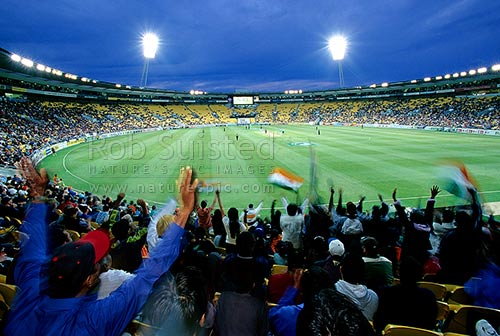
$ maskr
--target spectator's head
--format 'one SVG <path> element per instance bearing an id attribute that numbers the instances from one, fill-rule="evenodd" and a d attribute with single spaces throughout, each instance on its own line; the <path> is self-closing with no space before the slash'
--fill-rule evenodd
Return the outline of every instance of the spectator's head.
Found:
<path id="1" fill-rule="evenodd" d="M 442 215 L 442 222 L 445 223 L 450 223 L 454 221 L 455 215 L 452 209 L 447 208 L 443 210 Z"/>
<path id="2" fill-rule="evenodd" d="M 202 200 L 200 204 L 201 208 L 204 209 L 207 207 L 207 202 L 206 200 Z"/>
<path id="3" fill-rule="evenodd" d="M 167 228 L 171 225 L 170 224 L 174 222 L 174 216 L 172 215 L 167 214 L 159 218 L 157 223 L 156 226 L 158 236 L 162 236 Z"/>
<path id="4" fill-rule="evenodd" d="M 251 202 L 248 206 L 248 209 L 253 209 L 254 206 Z"/>
<path id="5" fill-rule="evenodd" d="M 233 207 L 229 209 L 227 215 L 229 220 L 231 221 L 238 220 L 238 210 L 235 208 Z"/>
<path id="6" fill-rule="evenodd" d="M 375 258 L 379 257 L 378 248 L 378 244 L 377 240 L 373 237 L 367 236 L 365 236 L 361 238 L 361 245 L 363 252 L 363 256 L 371 258 Z"/>
<path id="7" fill-rule="evenodd" d="M 356 205 L 352 202 L 348 202 L 346 205 L 346 209 L 348 217 L 349 216 L 355 216 L 357 213 Z"/>
<path id="8" fill-rule="evenodd" d="M 361 284 L 364 279 L 365 268 L 365 264 L 361 256 L 355 253 L 346 253 L 342 259 L 340 266 L 340 271 L 342 275 L 342 279 L 349 283 L 354 284 Z"/>
<path id="9" fill-rule="evenodd" d="M 178 336 L 183 335 L 190 336 L 195 334 L 200 325 L 200 321 L 205 313 L 208 302 L 208 298 L 206 286 L 206 281 L 201 271 L 194 267 L 187 267 L 174 276 L 169 272 L 163 275 L 156 283 L 143 309 L 143 314 L 144 322 L 162 329 L 156 334 L 161 335 L 165 334 Z"/>
<path id="10" fill-rule="evenodd" d="M 56 248 L 72 241 L 71 237 L 65 228 L 64 224 L 57 221 L 51 223 L 48 227 L 47 233 L 48 249 L 49 253 L 52 253 Z"/>
<path id="11" fill-rule="evenodd" d="M 229 226 L 231 239 L 232 238 L 236 238 L 240 233 L 240 225 L 238 217 L 238 210 L 235 208 L 230 208 L 228 211 Z"/>
<path id="12" fill-rule="evenodd" d="M 5 206 L 11 206 L 12 204 L 12 198 L 8 196 L 4 196 L 1 201 L 1 204 Z"/>
<path id="13" fill-rule="evenodd" d="M 295 216 L 298 212 L 298 208 L 297 204 L 291 203 L 287 205 L 287 214 L 290 216 Z"/>
<path id="14" fill-rule="evenodd" d="M 468 231 L 472 229 L 473 229 L 474 223 L 472 217 L 467 210 L 461 210 L 463 209 L 456 211 L 455 220 L 455 224 L 457 228 L 458 231 Z"/>
<path id="15" fill-rule="evenodd" d="M 400 276 L 400 280 L 402 285 L 413 285 L 422 280 L 424 273 L 424 268 L 422 264 L 415 258 L 411 256 L 402 257 L 399 268 Z"/>
<path id="16" fill-rule="evenodd" d="M 130 222 L 126 219 L 120 219 L 120 220 L 114 223 L 111 229 L 113 235 L 117 240 L 122 241 L 126 240 L 128 238 L 130 231 Z"/>
<path id="17" fill-rule="evenodd" d="M 384 201 L 381 205 L 380 210 L 380 216 L 383 217 L 387 216 L 389 212 L 389 207 Z"/>
<path id="18" fill-rule="evenodd" d="M 56 249 L 48 265 L 48 295 L 53 298 L 71 298 L 80 294 L 84 294 L 95 287 L 99 282 L 100 267 L 98 262 L 107 255 L 110 247 L 110 243 L 109 236 L 107 231 L 98 229 L 87 234 L 78 241 L 65 244 Z"/>
<path id="19" fill-rule="evenodd" d="M 99 262 L 101 269 L 101 273 L 107 272 L 112 266 L 112 256 L 109 254 L 108 254 L 102 258 Z"/>
<path id="20" fill-rule="evenodd" d="M 287 241 L 280 240 L 276 245 L 276 251 L 279 255 L 283 257 L 287 257 L 288 256 L 290 251 L 293 249 L 293 245 L 291 242 Z"/>
<path id="21" fill-rule="evenodd" d="M 215 209 L 213 213 L 212 218 L 213 223 L 218 223 L 222 222 L 222 213 L 220 209 Z"/>
<path id="22" fill-rule="evenodd" d="M 301 280 L 300 285 L 303 295 L 303 301 L 308 302 L 312 300 L 313 296 L 319 293 L 323 289 L 331 287 L 333 285 L 329 276 L 328 272 L 322 268 L 317 266 L 313 266 L 306 270 L 303 274 Z"/>
<path id="23" fill-rule="evenodd" d="M 413 210 L 410 214 L 410 220 L 414 223 L 421 224 L 425 224 L 426 222 L 425 214 L 423 210 L 419 209 L 413 209 Z"/>
<path id="24" fill-rule="evenodd" d="M 374 330 L 364 315 L 346 296 L 331 288 L 327 288 L 322 290 L 318 295 L 314 296 L 310 304 L 305 304 L 297 319 L 297 327 L 296 331 L 297 335 L 312 336 L 320 335 L 341 336 L 371 336 L 375 334 Z"/>
<path id="25" fill-rule="evenodd" d="M 332 239 L 329 243 L 329 247 L 328 247 L 330 255 L 335 258 L 341 257 L 344 255 L 345 251 L 344 244 L 338 239 Z"/>
<path id="26" fill-rule="evenodd" d="M 318 235 L 312 240 L 311 245 L 309 249 L 309 262 L 313 262 L 325 259 L 327 258 L 329 252 L 328 251 L 329 246 L 326 240 L 323 236 Z"/>
<path id="27" fill-rule="evenodd" d="M 254 235 L 250 232 L 246 231 L 242 231 L 238 236 L 236 240 L 236 249 L 239 256 L 244 257 L 252 257 L 253 255 L 254 250 L 255 246 L 255 240 Z"/>
<path id="28" fill-rule="evenodd" d="M 64 215 L 67 217 L 72 217 L 76 218 L 76 217 L 78 213 L 78 207 L 68 206 L 64 208 Z"/>

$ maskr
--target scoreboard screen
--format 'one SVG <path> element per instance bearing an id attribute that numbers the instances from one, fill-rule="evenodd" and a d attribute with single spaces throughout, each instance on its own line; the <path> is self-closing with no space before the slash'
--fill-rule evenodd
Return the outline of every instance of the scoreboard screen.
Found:
<path id="1" fill-rule="evenodd" d="M 252 105 L 254 102 L 253 96 L 233 96 L 233 104 L 236 105 Z"/>

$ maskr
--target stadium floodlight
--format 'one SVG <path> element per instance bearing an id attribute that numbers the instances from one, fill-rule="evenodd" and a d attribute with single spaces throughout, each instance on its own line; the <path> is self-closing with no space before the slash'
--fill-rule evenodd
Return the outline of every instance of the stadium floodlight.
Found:
<path id="1" fill-rule="evenodd" d="M 158 36 L 152 33 L 147 33 L 143 35 L 142 39 L 143 53 L 145 58 L 154 59 L 158 48 L 159 41 Z"/>
<path id="2" fill-rule="evenodd" d="M 16 62 L 21 62 L 21 58 L 22 60 L 21 56 L 20 56 L 16 54 L 12 54 L 11 57 L 12 60 Z"/>
<path id="3" fill-rule="evenodd" d="M 347 47 L 347 41 L 345 37 L 340 35 L 337 35 L 330 38 L 328 44 L 329 49 L 332 57 L 334 61 L 338 61 L 339 73 L 339 86 L 342 88 L 344 85 L 344 78 L 342 66 L 342 60 L 344 59 Z"/>
<path id="4" fill-rule="evenodd" d="M 34 66 L 34 62 L 31 60 L 26 58 L 22 58 L 21 62 L 24 66 L 28 67 L 32 67 Z"/>
<path id="5" fill-rule="evenodd" d="M 145 59 L 141 80 L 140 86 L 144 88 L 147 84 L 147 80 L 149 68 L 149 60 L 155 58 L 158 49 L 159 41 L 158 36 L 152 33 L 145 33 L 142 38 L 142 43 L 144 59 Z"/>
<path id="6" fill-rule="evenodd" d="M 41 71 L 45 71 L 46 66 L 45 68 L 45 66 L 41 64 L 37 64 L 36 66 L 37 70 Z"/>
<path id="7" fill-rule="evenodd" d="M 500 71 L 500 64 L 496 64 L 492 66 L 491 69 L 493 71 Z"/>
<path id="8" fill-rule="evenodd" d="M 487 68 L 486 67 L 482 67 L 478 69 L 477 68 L 477 73 L 482 74 L 487 72 Z"/>

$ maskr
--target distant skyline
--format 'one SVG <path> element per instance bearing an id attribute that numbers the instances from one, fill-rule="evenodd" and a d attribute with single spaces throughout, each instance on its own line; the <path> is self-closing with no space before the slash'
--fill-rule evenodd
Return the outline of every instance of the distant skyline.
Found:
<path id="1" fill-rule="evenodd" d="M 305 91 L 335 89 L 339 87 L 338 63 L 333 61 L 328 49 L 328 38 L 339 33 L 348 39 L 348 49 L 342 63 L 345 87 L 362 86 L 377 83 L 409 80 L 462 71 L 500 63 L 500 0 L 467 0 L 447 1 L 411 0 L 349 1 L 345 0 L 289 1 L 280 0 L 138 1 L 107 1 L 3 0 L 0 10 L 0 47 L 43 64 L 80 76 L 103 81 L 139 86 L 144 62 L 141 46 L 141 33 L 152 32 L 158 35 L 160 44 L 156 57 L 149 62 L 148 87 L 179 91 L 200 90 L 210 92 L 278 92 L 301 89 Z"/>

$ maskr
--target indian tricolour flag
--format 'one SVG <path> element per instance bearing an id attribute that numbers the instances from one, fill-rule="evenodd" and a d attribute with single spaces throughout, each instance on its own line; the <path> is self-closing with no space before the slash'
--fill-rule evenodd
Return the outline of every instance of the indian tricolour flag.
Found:
<path id="1" fill-rule="evenodd" d="M 268 178 L 269 182 L 286 189 L 292 190 L 296 192 L 302 185 L 304 181 L 302 177 L 296 175 L 282 168 L 274 168 Z"/>
<path id="2" fill-rule="evenodd" d="M 439 176 L 442 184 L 442 188 L 452 194 L 463 199 L 470 201 L 472 200 L 469 190 L 470 189 L 477 191 L 477 184 L 475 180 L 470 173 L 464 164 L 460 162 L 448 162 L 442 166 L 440 172 Z"/>

